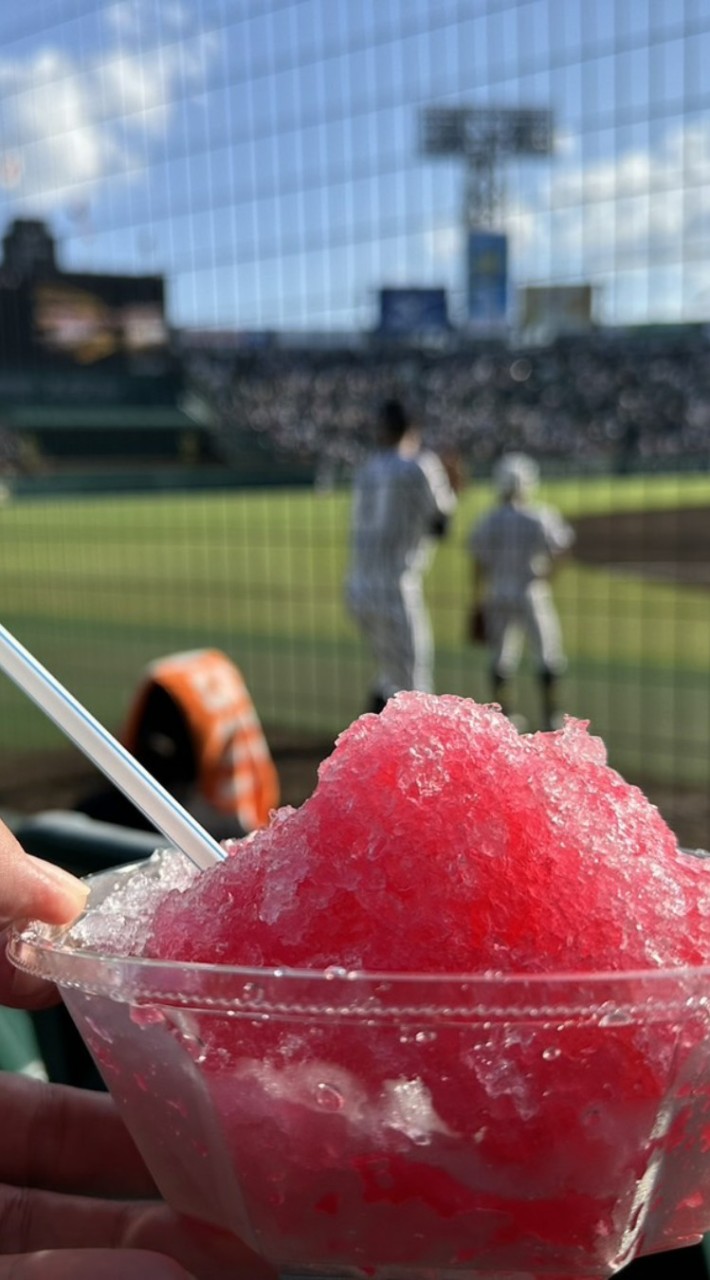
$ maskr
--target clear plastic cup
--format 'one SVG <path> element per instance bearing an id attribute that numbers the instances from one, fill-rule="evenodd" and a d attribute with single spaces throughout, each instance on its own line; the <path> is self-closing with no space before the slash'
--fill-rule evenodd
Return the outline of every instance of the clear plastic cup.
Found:
<path id="1" fill-rule="evenodd" d="M 710 1226 L 710 970 L 512 977 L 395 975 L 259 970 L 123 958 L 74 949 L 58 929 L 33 925 L 11 939 L 10 956 L 21 967 L 56 983 L 165 1199 L 180 1213 L 235 1234 L 285 1274 L 440 1280 L 471 1274 L 492 1277 L 607 1277 L 636 1255 L 694 1243 Z M 94 898 L 115 882 L 115 873 L 91 877 Z"/>

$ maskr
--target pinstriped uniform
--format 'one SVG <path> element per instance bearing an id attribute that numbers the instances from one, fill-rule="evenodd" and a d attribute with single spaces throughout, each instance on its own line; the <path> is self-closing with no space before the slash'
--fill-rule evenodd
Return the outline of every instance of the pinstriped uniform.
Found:
<path id="1" fill-rule="evenodd" d="M 451 515 L 457 502 L 441 460 L 431 451 L 421 450 L 412 456 L 404 456 L 396 449 L 382 449 L 373 454 L 358 472 L 354 482 L 351 527 L 351 557 L 346 589 L 347 605 L 369 643 L 376 665 L 375 689 L 385 699 L 401 689 L 431 691 L 433 684 L 433 647 L 430 621 L 423 595 L 423 575 L 430 565 L 434 543 L 431 532 L 436 521 Z"/>

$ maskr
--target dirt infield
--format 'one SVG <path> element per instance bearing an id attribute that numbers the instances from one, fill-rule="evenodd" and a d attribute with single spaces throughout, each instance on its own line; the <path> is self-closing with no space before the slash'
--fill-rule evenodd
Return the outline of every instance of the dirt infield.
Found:
<path id="1" fill-rule="evenodd" d="M 575 521 L 576 534 L 575 557 L 584 563 L 617 567 L 620 571 L 626 569 L 635 574 L 643 573 L 660 581 L 675 582 L 706 588 L 710 587 L 710 509 L 704 507 L 646 512 L 619 513 L 609 516 L 587 516 Z"/>
<path id="2" fill-rule="evenodd" d="M 576 534 L 575 557 L 583 563 L 611 567 L 637 575 L 642 574 L 659 582 L 678 583 L 703 590 L 710 588 L 710 509 L 703 507 L 646 512 L 616 513 L 610 516 L 591 516 L 578 519 L 575 523 Z M 678 836 L 681 846 L 706 848 L 710 846 L 710 793 L 705 789 L 664 786 L 638 775 L 633 780 L 646 791 Z"/>
<path id="3" fill-rule="evenodd" d="M 577 537 L 574 556 L 583 563 L 610 566 L 669 582 L 678 582 L 705 590 L 710 589 L 710 508 L 583 517 L 575 522 Z M 0 752 L 1 806 L 25 814 L 52 808 L 70 809 L 97 783 L 97 776 L 76 751 L 70 749 L 39 753 L 21 759 Z M 283 803 L 298 806 L 313 791 L 319 762 L 332 751 L 333 741 L 324 736 L 311 736 L 267 726 L 268 741 L 280 776 Z M 663 786 L 638 776 L 632 780 L 642 786 L 677 834 L 681 845 L 706 848 L 710 842 L 710 795 L 706 790 Z"/>

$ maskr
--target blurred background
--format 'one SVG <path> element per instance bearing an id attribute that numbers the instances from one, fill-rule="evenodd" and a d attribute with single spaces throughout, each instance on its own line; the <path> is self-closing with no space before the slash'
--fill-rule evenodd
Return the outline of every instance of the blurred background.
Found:
<path id="1" fill-rule="evenodd" d="M 702 0 L 156 0 L 29 0 L 0 12 L 0 620 L 108 726 L 118 733 L 145 665 L 164 655 L 208 647 L 223 651 L 244 676 L 278 769 L 283 801 L 300 804 L 336 734 L 365 707 L 371 663 L 343 602 L 352 473 L 368 447 L 378 402 L 400 394 L 420 417 L 430 446 L 459 458 L 465 482 L 448 538 L 438 549 L 426 586 L 436 639 L 436 691 L 489 698 L 485 651 L 465 639 L 471 566 L 466 544 L 471 524 L 492 500 L 491 471 L 502 452 L 523 449 L 540 463 L 543 498 L 562 510 L 578 537 L 554 584 L 569 660 L 562 702 L 606 740 L 612 764 L 648 791 L 686 846 L 709 845 L 710 789 L 710 6 Z M 92 784 L 92 769 L 6 678 L 0 676 L 0 806 L 24 813 L 72 805 Z M 536 694 L 525 662 L 518 677 L 519 706 L 536 728 Z"/>

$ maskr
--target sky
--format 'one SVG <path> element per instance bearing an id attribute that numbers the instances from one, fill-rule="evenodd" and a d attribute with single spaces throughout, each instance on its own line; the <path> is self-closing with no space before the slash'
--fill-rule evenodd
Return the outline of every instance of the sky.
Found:
<path id="1" fill-rule="evenodd" d="M 373 327 L 382 286 L 444 286 L 455 320 L 465 307 L 464 164 L 459 158 L 433 159 L 420 151 L 420 121 L 427 105 L 551 109 L 555 142 L 552 156 L 506 158 L 496 170 L 505 192 L 497 228 L 508 234 L 511 286 L 593 284 L 596 319 L 612 324 L 709 320 L 710 316 L 710 0 L 357 0 L 25 0 L 0 12 L 0 230 L 16 217 L 43 217 L 57 236 L 59 261 L 67 269 L 165 274 L 171 323 L 203 328 L 344 330 Z"/>

